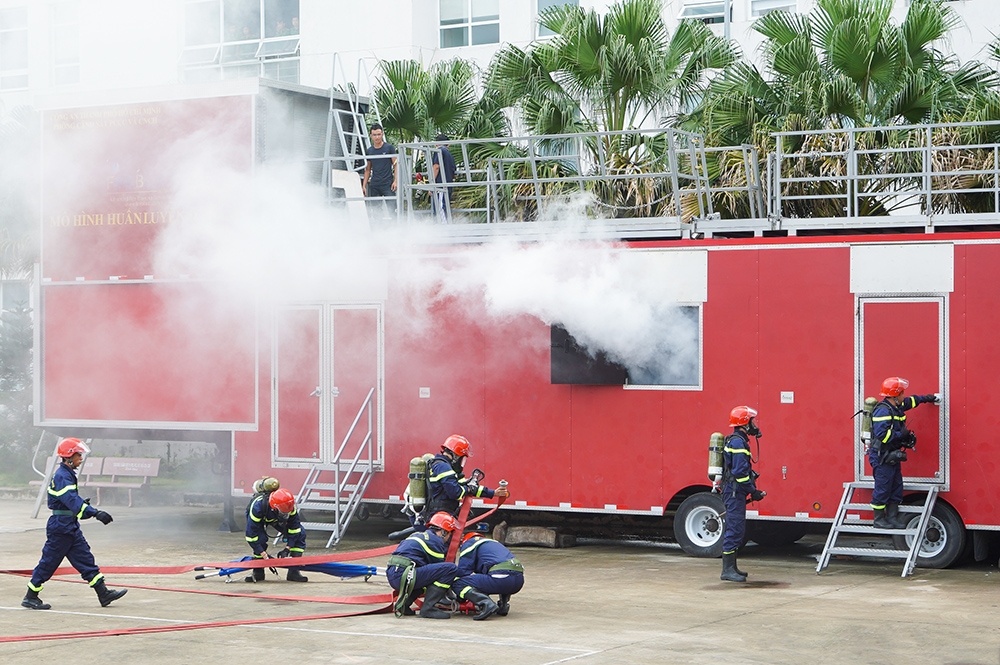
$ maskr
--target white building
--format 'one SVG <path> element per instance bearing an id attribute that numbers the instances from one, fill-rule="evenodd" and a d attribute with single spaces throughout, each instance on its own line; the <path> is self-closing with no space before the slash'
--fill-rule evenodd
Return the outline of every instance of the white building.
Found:
<path id="1" fill-rule="evenodd" d="M 0 0 L 0 102 L 6 108 L 31 102 L 34 94 L 87 89 L 126 88 L 259 75 L 326 89 L 334 78 L 334 53 L 338 54 L 337 82 L 356 81 L 365 92 L 365 71 L 372 72 L 378 60 L 414 59 L 426 64 L 462 56 L 485 67 L 500 44 L 508 42 L 524 47 L 539 36 L 536 19 L 539 9 L 565 0 L 299 0 Z M 664 18 L 673 26 L 683 17 L 700 18 L 721 35 L 727 29 L 751 57 L 760 41 L 750 25 L 761 14 L 777 9 L 807 12 L 814 6 L 814 0 L 664 0 Z M 952 49 L 963 60 L 986 57 L 984 49 L 1000 21 L 1000 4 L 994 0 L 957 0 L 950 3 L 966 23 L 941 50 Z M 613 0 L 568 0 L 583 7 L 605 11 Z M 896 0 L 896 20 L 904 16 L 910 0 Z M 723 22 L 727 5 L 732 15 L 728 26 Z"/>

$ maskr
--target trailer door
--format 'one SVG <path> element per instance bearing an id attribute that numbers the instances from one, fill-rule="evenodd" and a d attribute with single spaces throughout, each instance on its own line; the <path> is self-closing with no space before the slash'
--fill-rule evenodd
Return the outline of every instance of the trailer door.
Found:
<path id="1" fill-rule="evenodd" d="M 899 376 L 908 380 L 910 385 L 906 395 L 944 393 L 947 384 L 946 343 L 947 299 L 943 297 L 858 297 L 859 382 L 857 400 L 859 410 L 866 395 L 878 398 L 882 382 L 886 377 Z M 937 483 L 947 486 L 949 465 L 945 409 L 932 404 L 925 404 L 907 411 L 907 425 L 917 436 L 917 446 L 909 454 L 903 468 L 904 477 L 910 482 Z M 860 442 L 860 416 L 857 420 L 856 478 L 872 480 L 872 472 L 863 446 Z"/>
<path id="2" fill-rule="evenodd" d="M 351 459 L 370 432 L 375 459 L 381 459 L 382 395 L 382 343 L 381 310 L 379 306 L 341 306 L 328 303 L 279 308 L 276 314 L 273 350 L 272 449 L 273 462 L 279 465 L 294 466 L 333 462 L 339 451 L 342 458 Z"/>

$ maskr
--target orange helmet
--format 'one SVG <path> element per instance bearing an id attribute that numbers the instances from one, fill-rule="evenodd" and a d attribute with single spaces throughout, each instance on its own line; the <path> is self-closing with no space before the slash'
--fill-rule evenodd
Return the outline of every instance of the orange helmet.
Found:
<path id="1" fill-rule="evenodd" d="M 447 449 L 459 457 L 471 457 L 471 445 L 465 437 L 458 435 L 450 435 L 442 445 L 442 449 Z"/>
<path id="2" fill-rule="evenodd" d="M 480 533 L 474 532 L 468 532 L 463 535 L 462 543 L 464 543 L 470 539 L 478 537 L 482 537 Z"/>
<path id="3" fill-rule="evenodd" d="M 882 384 L 881 397 L 898 397 L 908 388 L 909 384 L 908 380 L 900 377 L 889 377 L 884 380 Z"/>
<path id="4" fill-rule="evenodd" d="M 448 512 L 441 511 L 434 514 L 430 519 L 428 523 L 428 527 L 436 527 L 448 532 L 455 531 L 458 527 L 457 519 Z"/>
<path id="5" fill-rule="evenodd" d="M 78 453 L 85 454 L 90 452 L 89 448 L 77 438 L 65 438 L 58 444 L 57 451 L 57 455 L 61 458 L 67 459 Z"/>
<path id="6" fill-rule="evenodd" d="M 751 420 L 757 416 L 758 412 L 754 409 L 744 405 L 733 408 L 730 414 L 730 426 L 745 426 L 749 424 Z"/>
<path id="7" fill-rule="evenodd" d="M 293 496 L 289 490 L 283 488 L 279 488 L 271 493 L 269 500 L 269 505 L 273 508 L 284 514 L 290 514 L 294 509 L 295 505 Z"/>

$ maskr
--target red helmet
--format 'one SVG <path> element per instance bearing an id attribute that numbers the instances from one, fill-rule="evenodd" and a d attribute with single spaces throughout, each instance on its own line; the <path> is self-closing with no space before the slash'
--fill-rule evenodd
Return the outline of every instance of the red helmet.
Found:
<path id="1" fill-rule="evenodd" d="M 754 409 L 744 405 L 733 408 L 730 414 L 730 426 L 745 426 L 749 424 L 751 420 L 757 416 L 758 412 Z"/>
<path id="2" fill-rule="evenodd" d="M 288 489 L 280 488 L 271 493 L 269 500 L 269 505 L 273 508 L 284 514 L 289 514 L 293 511 L 295 506 L 294 502 L 294 498 L 292 494 Z"/>
<path id="3" fill-rule="evenodd" d="M 481 533 L 473 532 L 468 532 L 463 535 L 462 543 L 464 543 L 473 538 L 482 537 Z"/>
<path id="4" fill-rule="evenodd" d="M 471 457 L 471 445 L 465 437 L 458 435 L 450 435 L 442 445 L 442 449 L 445 449 L 449 450 L 459 457 Z"/>
<path id="5" fill-rule="evenodd" d="M 458 527 L 458 523 L 456 518 L 447 512 L 442 511 L 434 514 L 430 519 L 427 526 L 439 528 L 445 531 L 450 532 L 455 531 Z"/>
<path id="6" fill-rule="evenodd" d="M 900 377 L 889 377 L 884 380 L 882 384 L 881 397 L 898 397 L 908 388 L 909 384 L 908 380 Z"/>
<path id="7" fill-rule="evenodd" d="M 77 438 L 65 438 L 58 444 L 57 451 L 57 455 L 61 458 L 67 459 L 78 453 L 85 454 L 90 452 L 89 448 Z"/>

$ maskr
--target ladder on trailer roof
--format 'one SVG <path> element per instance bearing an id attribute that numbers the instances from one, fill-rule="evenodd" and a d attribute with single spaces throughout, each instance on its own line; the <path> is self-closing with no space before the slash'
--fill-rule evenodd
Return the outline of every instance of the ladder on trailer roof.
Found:
<path id="1" fill-rule="evenodd" d="M 343 170 L 363 173 L 365 166 L 365 156 L 370 145 L 369 134 L 358 88 L 353 81 L 348 80 L 343 70 L 343 64 L 338 53 L 333 55 L 333 68 L 324 155 L 323 178 L 325 187 L 330 187 L 334 161 L 342 162 Z M 348 109 L 341 108 L 334 104 L 334 94 L 340 88 L 347 97 Z M 331 153 L 335 131 L 342 158 L 335 158 Z M 369 88 L 371 83 L 367 70 L 362 61 L 359 61 L 359 80 L 363 72 Z M 369 107 L 375 114 L 377 122 L 381 122 L 379 110 L 372 97 L 369 101 Z"/>
<path id="2" fill-rule="evenodd" d="M 372 387 L 331 462 L 312 466 L 296 498 L 296 510 L 301 512 L 302 527 L 308 532 L 313 531 L 331 531 L 326 547 L 336 546 L 344 535 L 353 517 L 360 506 L 366 489 L 374 472 L 374 398 L 375 388 Z M 332 521 L 306 521 L 305 516 L 314 513 L 325 513 L 332 517 Z M 367 421 L 367 432 L 363 433 L 357 427 L 365 416 Z M 348 460 L 349 451 L 355 451 Z"/>
<path id="3" fill-rule="evenodd" d="M 869 503 L 856 503 L 854 497 L 857 490 L 871 490 L 875 487 L 873 481 L 845 483 L 843 496 L 817 566 L 817 574 L 827 567 L 832 555 L 840 554 L 861 557 L 905 559 L 901 577 L 908 577 L 915 567 L 939 489 L 939 485 L 925 484 L 904 484 L 904 490 L 926 492 L 923 504 L 899 506 L 900 515 L 910 515 L 907 529 L 886 529 L 874 527 L 872 519 L 861 519 L 860 512 L 873 512 Z M 899 536 L 905 537 L 909 543 L 909 549 L 858 547 L 838 544 L 839 537 L 845 534 Z"/>

